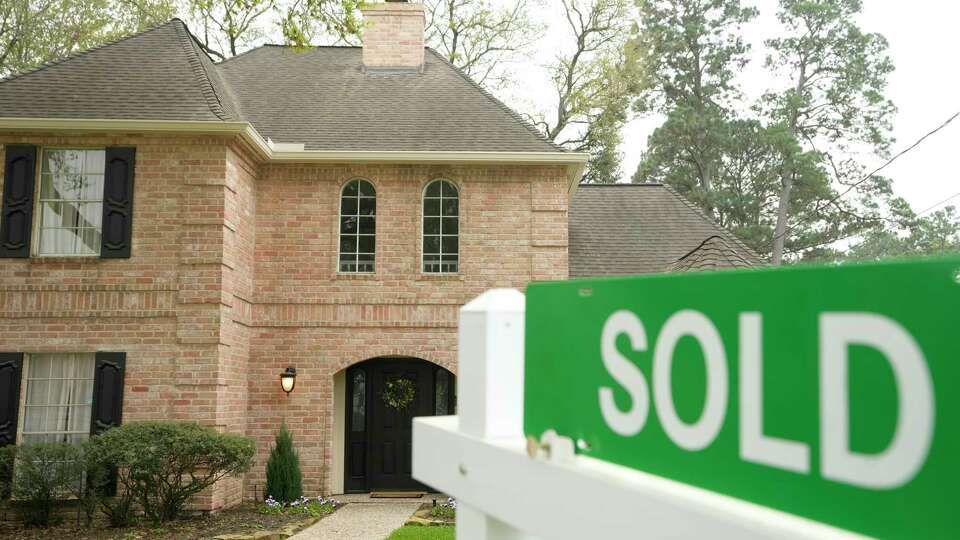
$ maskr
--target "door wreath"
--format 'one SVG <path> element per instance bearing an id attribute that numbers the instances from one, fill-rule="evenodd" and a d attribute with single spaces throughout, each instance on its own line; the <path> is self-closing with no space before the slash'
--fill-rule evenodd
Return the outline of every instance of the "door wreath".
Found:
<path id="1" fill-rule="evenodd" d="M 406 410 L 412 403 L 416 396 L 416 388 L 413 382 L 409 379 L 402 377 L 397 377 L 391 379 L 386 382 L 382 394 L 382 399 L 387 406 L 400 411 Z"/>

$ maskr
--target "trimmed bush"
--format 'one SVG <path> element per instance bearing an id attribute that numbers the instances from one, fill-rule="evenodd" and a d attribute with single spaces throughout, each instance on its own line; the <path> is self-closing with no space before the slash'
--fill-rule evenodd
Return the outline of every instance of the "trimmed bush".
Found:
<path id="1" fill-rule="evenodd" d="M 283 423 L 275 438 L 275 444 L 271 451 L 266 468 L 266 496 L 281 503 L 289 503 L 299 500 L 302 495 L 302 476 L 298 456 L 294 448 L 292 435 Z"/>
<path id="2" fill-rule="evenodd" d="M 62 518 L 54 512 L 59 501 L 82 490 L 85 467 L 83 451 L 80 446 L 66 443 L 42 443 L 18 447 L 14 464 L 15 474 L 13 475 L 12 494 L 17 502 L 15 507 L 25 524 L 37 526 L 47 526 L 58 523 Z"/>
<path id="3" fill-rule="evenodd" d="M 97 458 L 99 465 L 116 471 L 119 494 L 113 505 L 118 505 L 126 497 L 128 503 L 134 501 L 141 506 L 145 515 L 154 522 L 170 521 L 180 516 L 189 498 L 229 475 L 236 475 L 249 469 L 256 447 L 249 437 L 220 432 L 194 423 L 180 422 L 149 421 L 126 424 L 109 430 L 91 439 L 91 451 Z"/>

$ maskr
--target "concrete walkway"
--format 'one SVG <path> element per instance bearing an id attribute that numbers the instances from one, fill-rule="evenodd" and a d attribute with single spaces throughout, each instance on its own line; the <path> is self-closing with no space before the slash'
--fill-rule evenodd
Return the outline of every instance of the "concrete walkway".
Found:
<path id="1" fill-rule="evenodd" d="M 290 540 L 383 540 L 394 530 L 402 526 L 422 504 L 431 502 L 430 496 L 419 499 L 371 499 L 368 495 L 353 496 L 335 497 L 348 504 L 330 516 L 323 519 L 316 524 L 291 537 Z"/>

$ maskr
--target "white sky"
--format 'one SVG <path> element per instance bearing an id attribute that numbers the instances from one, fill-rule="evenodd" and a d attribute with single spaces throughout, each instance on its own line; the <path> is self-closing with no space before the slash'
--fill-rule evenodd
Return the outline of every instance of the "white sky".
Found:
<path id="1" fill-rule="evenodd" d="M 896 141 L 891 149 L 894 154 L 914 142 L 960 109 L 960 30 L 957 25 L 960 20 L 960 0 L 864 0 L 864 9 L 859 21 L 864 31 L 882 33 L 889 41 L 889 53 L 897 70 L 889 78 L 888 96 L 899 109 L 893 123 Z M 960 117 L 886 169 L 883 173 L 894 180 L 894 191 L 909 201 L 916 211 L 921 211 L 960 191 L 960 168 L 954 163 L 960 152 Z M 516 66 L 517 88 L 503 93 L 504 100 L 518 110 L 549 110 L 556 101 L 542 66 L 560 47 L 569 46 L 559 0 L 543 0 L 543 16 L 549 21 L 547 33 L 535 46 L 531 59 Z M 761 15 L 744 29 L 745 38 L 753 45 L 753 59 L 740 80 L 743 91 L 749 96 L 759 95 L 771 85 L 770 77 L 763 69 L 763 40 L 777 34 L 776 0 L 745 0 L 744 5 L 753 5 L 759 9 Z M 624 180 L 628 180 L 635 170 L 649 135 L 662 119 L 655 117 L 643 117 L 632 120 L 624 131 L 623 166 Z M 870 170 L 883 163 L 881 159 L 867 157 L 863 162 Z M 950 202 L 960 207 L 960 195 Z"/>

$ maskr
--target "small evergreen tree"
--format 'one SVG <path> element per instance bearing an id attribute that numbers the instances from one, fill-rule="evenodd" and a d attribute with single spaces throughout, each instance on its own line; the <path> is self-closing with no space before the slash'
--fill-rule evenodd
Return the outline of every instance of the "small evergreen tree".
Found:
<path id="1" fill-rule="evenodd" d="M 294 448 L 292 435 L 283 423 L 275 438 L 275 444 L 271 451 L 266 468 L 267 483 L 266 488 L 266 494 L 279 502 L 291 502 L 298 499 L 302 496 L 302 474 L 300 469 L 299 458 Z"/>

